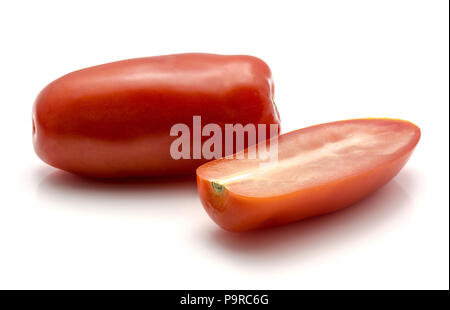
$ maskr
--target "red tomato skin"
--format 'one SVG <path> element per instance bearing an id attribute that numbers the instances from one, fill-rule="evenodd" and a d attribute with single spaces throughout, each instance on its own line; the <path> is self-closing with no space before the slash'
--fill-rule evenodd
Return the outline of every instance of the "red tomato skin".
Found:
<path id="1" fill-rule="evenodd" d="M 208 123 L 225 124 L 279 124 L 279 116 L 273 101 L 273 82 L 270 69 L 263 61 L 255 57 L 242 55 L 231 56 L 191 53 L 133 59 L 109 63 L 72 72 L 52 82 L 41 91 L 33 105 L 33 145 L 38 156 L 45 162 L 57 168 L 81 175 L 106 178 L 119 177 L 183 175 L 195 173 L 195 169 L 207 160 L 201 159 L 173 159 L 170 154 L 170 145 L 177 137 L 170 137 L 170 128 L 179 122 L 189 126 L 192 140 L 192 119 L 194 115 L 202 116 L 202 126 Z"/>
<path id="2" fill-rule="evenodd" d="M 366 197 L 387 183 L 396 176 L 411 156 L 420 137 L 420 129 L 414 125 L 417 129 L 417 135 L 415 143 L 403 154 L 394 160 L 385 163 L 371 170 L 331 182 L 276 197 L 269 197 L 259 198 L 242 196 L 226 190 L 220 198 L 211 188 L 211 183 L 197 174 L 197 185 L 200 198 L 206 211 L 213 221 L 225 230 L 239 232 L 271 227 L 294 222 L 311 217 L 325 214 L 336 211 L 351 205 Z M 312 127 L 301 129 L 307 131 Z"/>

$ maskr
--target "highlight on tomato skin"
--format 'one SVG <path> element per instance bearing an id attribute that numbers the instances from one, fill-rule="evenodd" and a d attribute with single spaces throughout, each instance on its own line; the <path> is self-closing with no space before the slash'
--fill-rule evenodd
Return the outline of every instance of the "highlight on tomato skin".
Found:
<path id="1" fill-rule="evenodd" d="M 206 163 L 197 169 L 197 187 L 203 205 L 208 214 L 216 224 L 229 231 L 245 231 L 284 224 L 301 220 L 310 217 L 333 212 L 348 206 L 366 197 L 391 180 L 408 161 L 420 138 L 421 133 L 419 127 L 405 120 L 368 118 L 333 122 L 309 127 L 278 136 L 278 161 L 274 164 L 261 165 L 262 159 L 240 159 L 227 157 Z"/>

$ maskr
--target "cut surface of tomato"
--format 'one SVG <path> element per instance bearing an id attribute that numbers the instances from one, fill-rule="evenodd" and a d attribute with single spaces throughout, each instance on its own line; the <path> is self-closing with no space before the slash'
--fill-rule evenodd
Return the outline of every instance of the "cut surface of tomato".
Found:
<path id="1" fill-rule="evenodd" d="M 265 163 L 260 159 L 240 159 L 228 157 L 207 163 L 197 169 L 198 188 L 203 205 L 208 213 L 217 224 L 228 230 L 239 231 L 281 224 L 299 220 L 308 217 L 334 211 L 349 205 L 367 196 L 394 177 L 407 161 L 420 138 L 420 129 L 415 125 L 407 121 L 388 119 L 357 119 L 317 125 L 291 132 L 278 137 L 278 160 L 273 163 Z"/>

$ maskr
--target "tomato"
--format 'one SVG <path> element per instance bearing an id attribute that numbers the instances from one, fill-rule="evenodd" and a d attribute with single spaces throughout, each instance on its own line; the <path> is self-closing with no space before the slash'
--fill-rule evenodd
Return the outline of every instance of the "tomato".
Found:
<path id="1" fill-rule="evenodd" d="M 239 159 L 228 157 L 206 163 L 197 169 L 197 184 L 202 203 L 210 217 L 224 229 L 232 231 L 242 231 L 283 224 L 335 211 L 350 205 L 369 195 L 393 178 L 406 163 L 420 138 L 420 129 L 413 124 L 403 120 L 383 119 L 356 119 L 323 124 L 302 129 L 281 135 L 278 139 L 278 161 L 273 164 L 261 165 L 261 159 Z"/>
<path id="2" fill-rule="evenodd" d="M 186 124 L 192 131 L 193 115 L 200 116 L 203 123 L 215 123 L 223 128 L 224 124 L 279 124 L 279 115 L 273 102 L 274 88 L 270 69 L 262 60 L 251 56 L 228 56 L 196 53 L 161 56 L 126 60 L 101 65 L 73 72 L 53 81 L 40 92 L 33 107 L 33 140 L 35 151 L 42 160 L 54 167 L 78 174 L 96 177 L 120 177 L 176 175 L 193 173 L 200 164 L 206 162 L 206 158 L 174 159 L 170 153 L 170 146 L 177 137 L 169 135 L 173 124 Z"/>

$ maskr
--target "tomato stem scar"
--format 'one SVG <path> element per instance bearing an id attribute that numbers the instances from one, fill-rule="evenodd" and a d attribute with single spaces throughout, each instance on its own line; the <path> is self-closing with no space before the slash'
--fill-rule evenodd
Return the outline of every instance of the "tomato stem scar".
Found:
<path id="1" fill-rule="evenodd" d="M 224 192 L 225 188 L 225 186 L 220 184 L 213 181 L 212 180 L 211 185 L 212 187 L 217 194 L 220 194 Z"/>

